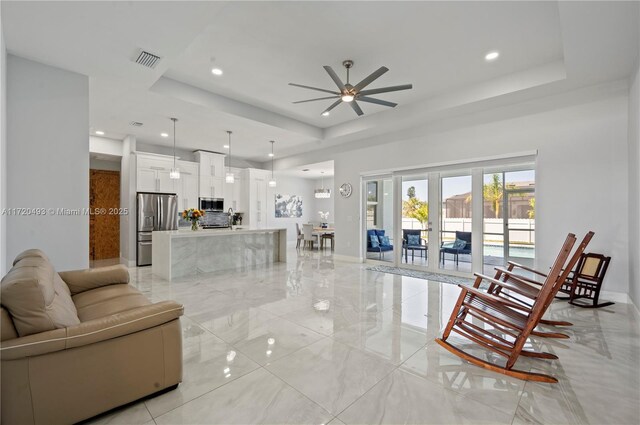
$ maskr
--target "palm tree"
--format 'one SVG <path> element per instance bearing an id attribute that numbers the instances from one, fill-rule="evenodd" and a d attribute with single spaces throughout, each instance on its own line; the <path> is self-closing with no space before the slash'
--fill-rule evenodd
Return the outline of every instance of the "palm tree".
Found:
<path id="1" fill-rule="evenodd" d="M 500 207 L 503 200 L 503 188 L 500 175 L 496 173 L 492 175 L 492 182 L 484 185 L 483 190 L 483 194 L 485 201 L 489 201 L 491 204 L 491 208 L 495 214 L 495 218 L 500 218 Z"/>
<path id="2" fill-rule="evenodd" d="M 528 211 L 528 215 L 529 219 L 535 219 L 535 197 L 533 197 L 529 199 L 529 204 L 530 208 Z"/>
<path id="3" fill-rule="evenodd" d="M 415 187 L 410 186 L 407 191 L 408 200 L 402 202 L 402 212 L 403 216 L 415 219 L 420 222 L 423 229 L 425 228 L 428 223 L 428 219 L 429 211 L 428 202 L 418 199 L 415 195 Z"/>

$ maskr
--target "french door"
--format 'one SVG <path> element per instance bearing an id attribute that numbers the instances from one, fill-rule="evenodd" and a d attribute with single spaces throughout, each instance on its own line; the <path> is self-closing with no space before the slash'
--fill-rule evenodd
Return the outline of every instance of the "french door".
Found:
<path id="1" fill-rule="evenodd" d="M 494 267 L 504 265 L 511 260 L 533 266 L 535 241 L 535 172 L 532 168 L 511 166 L 493 172 L 494 168 L 452 169 L 429 171 L 404 171 L 382 176 L 362 178 L 363 201 L 363 257 L 367 261 L 377 262 L 382 261 L 387 265 L 423 271 L 471 277 L 473 272 L 493 273 Z M 391 246 L 382 251 L 371 245 L 370 238 L 375 233 Z"/>

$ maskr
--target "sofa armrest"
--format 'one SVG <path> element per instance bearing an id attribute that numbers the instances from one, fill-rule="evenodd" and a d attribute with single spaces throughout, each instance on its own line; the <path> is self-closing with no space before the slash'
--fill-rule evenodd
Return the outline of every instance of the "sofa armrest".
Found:
<path id="1" fill-rule="evenodd" d="M 115 284 L 125 284 L 129 283 L 129 274 L 127 268 L 122 265 L 116 265 L 92 269 L 76 270 L 61 272 L 58 273 L 68 286 L 72 295 L 104 286 Z"/>
<path id="2" fill-rule="evenodd" d="M 182 305 L 172 301 L 164 301 L 155 304 L 143 306 L 112 315 L 84 322 L 74 326 L 49 331 L 9 340 L 3 341 L 0 348 L 0 358 L 4 361 L 40 355 L 87 345 L 127 335 L 167 323 L 182 316 L 184 309 Z"/>

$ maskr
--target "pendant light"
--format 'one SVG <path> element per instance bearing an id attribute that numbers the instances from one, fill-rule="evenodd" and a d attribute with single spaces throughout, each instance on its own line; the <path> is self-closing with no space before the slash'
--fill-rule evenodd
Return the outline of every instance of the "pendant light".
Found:
<path id="1" fill-rule="evenodd" d="M 275 141 L 271 140 L 273 141 L 270 141 L 271 145 L 271 178 L 268 183 L 269 188 L 270 187 L 276 187 L 277 183 L 274 177 L 274 145 Z"/>
<path id="2" fill-rule="evenodd" d="M 318 189 L 315 189 L 314 194 L 315 198 L 321 199 L 325 199 L 330 198 L 331 194 L 331 190 L 327 188 L 324 188 L 323 178 L 324 172 L 321 172 L 322 176 L 322 188 Z"/>
<path id="3" fill-rule="evenodd" d="M 176 123 L 178 119 L 176 118 L 170 118 L 173 122 L 173 140 L 173 167 L 170 172 L 169 175 L 170 179 L 180 179 L 180 172 L 178 168 L 176 166 L 176 156 L 175 152 L 176 146 Z"/>
<path id="4" fill-rule="evenodd" d="M 229 149 L 229 153 L 228 170 L 226 174 L 226 178 L 225 179 L 226 183 L 234 183 L 234 175 L 231 171 L 231 137 L 232 131 L 227 131 L 228 135 L 229 142 L 228 143 Z"/>

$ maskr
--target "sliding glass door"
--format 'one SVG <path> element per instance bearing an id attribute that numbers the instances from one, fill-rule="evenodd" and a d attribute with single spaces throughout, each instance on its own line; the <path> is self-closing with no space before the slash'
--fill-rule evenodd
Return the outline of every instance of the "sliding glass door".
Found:
<path id="1" fill-rule="evenodd" d="M 395 175 L 362 178 L 363 198 L 363 244 L 364 258 L 373 261 L 382 261 L 393 266 L 469 277 L 474 271 L 493 274 L 495 266 L 504 266 L 509 260 L 533 266 L 535 249 L 535 170 L 509 165 L 502 168 L 477 167 L 457 170 L 452 167 L 431 170 L 427 169 L 412 173 L 403 171 Z"/>
<path id="2" fill-rule="evenodd" d="M 483 237 L 484 247 L 483 260 L 485 273 L 493 272 L 493 267 L 506 265 L 508 261 L 515 261 L 529 266 L 533 266 L 535 250 L 535 171 L 531 169 L 519 171 L 501 171 L 485 173 L 483 180 Z"/>
<path id="3" fill-rule="evenodd" d="M 456 271 L 470 273 L 472 269 L 472 178 L 470 174 L 441 177 L 440 209 L 441 207 L 440 231 L 439 268 L 443 270 Z"/>
<path id="4" fill-rule="evenodd" d="M 402 197 L 401 216 L 402 214 L 401 227 L 402 232 L 401 236 L 402 240 L 401 264 L 408 264 L 425 268 L 429 266 L 429 237 L 430 229 L 429 190 L 429 180 L 426 175 L 418 176 L 401 176 Z"/>
<path id="5" fill-rule="evenodd" d="M 393 192 L 393 178 L 390 176 L 363 181 L 363 191 L 365 196 L 364 203 L 365 231 L 364 240 L 366 248 L 365 259 L 391 263 L 395 263 L 394 251 L 397 244 L 394 235 L 394 215 Z"/>

